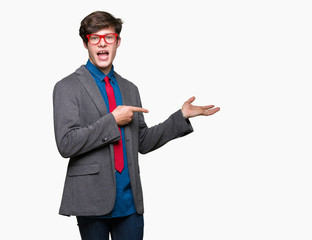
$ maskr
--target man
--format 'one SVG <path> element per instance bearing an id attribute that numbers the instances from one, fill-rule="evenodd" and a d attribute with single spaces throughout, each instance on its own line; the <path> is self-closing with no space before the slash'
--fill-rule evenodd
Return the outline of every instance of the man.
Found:
<path id="1" fill-rule="evenodd" d="M 87 63 L 56 84 L 53 93 L 55 136 L 58 149 L 63 158 L 70 158 L 68 166 L 61 205 L 59 213 L 68 216 L 72 215 L 77 216 L 78 225 L 82 239 L 109 239 L 109 232 L 113 240 L 136 240 L 143 239 L 143 200 L 138 159 L 138 152 L 145 154 L 162 146 L 171 140 L 191 133 L 193 129 L 188 119 L 200 115 L 210 116 L 220 110 L 212 105 L 202 107 L 191 105 L 195 98 L 191 98 L 183 104 L 182 108 L 173 114 L 165 122 L 150 128 L 145 124 L 143 113 L 148 113 L 148 109 L 142 108 L 140 97 L 137 87 L 132 83 L 123 78 L 114 71 L 113 62 L 118 48 L 121 43 L 120 33 L 122 28 L 122 21 L 108 13 L 99 11 L 90 14 L 81 22 L 80 33 L 84 46 L 88 51 L 89 59 Z"/>

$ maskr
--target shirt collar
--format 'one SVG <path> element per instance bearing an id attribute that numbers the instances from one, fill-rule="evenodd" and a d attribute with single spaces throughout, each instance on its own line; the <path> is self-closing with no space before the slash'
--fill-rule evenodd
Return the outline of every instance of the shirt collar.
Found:
<path id="1" fill-rule="evenodd" d="M 86 68 L 96 77 L 100 80 L 103 81 L 106 76 L 106 74 L 105 74 L 100 70 L 89 60 L 88 61 L 86 65 Z M 114 66 L 112 66 L 111 70 L 108 74 L 107 76 L 111 79 L 110 80 L 114 82 L 116 80 L 114 74 Z"/>

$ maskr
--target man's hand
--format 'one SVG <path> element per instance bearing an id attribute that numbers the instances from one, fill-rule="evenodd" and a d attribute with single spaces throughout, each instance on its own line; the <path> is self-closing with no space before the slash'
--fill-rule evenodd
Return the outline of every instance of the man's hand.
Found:
<path id="1" fill-rule="evenodd" d="M 150 112 L 146 109 L 138 107 L 122 105 L 121 105 L 114 109 L 112 113 L 115 118 L 116 122 L 117 122 L 118 126 L 123 126 L 129 124 L 132 120 L 135 111 L 136 112 L 142 112 L 146 113 Z"/>
<path id="2" fill-rule="evenodd" d="M 181 110 L 182 110 L 182 113 L 185 118 L 190 118 L 202 115 L 203 116 L 208 116 L 214 114 L 220 110 L 220 108 L 218 107 L 214 108 L 214 105 L 202 106 L 195 106 L 191 104 L 195 99 L 195 97 L 192 97 L 184 103 Z"/>

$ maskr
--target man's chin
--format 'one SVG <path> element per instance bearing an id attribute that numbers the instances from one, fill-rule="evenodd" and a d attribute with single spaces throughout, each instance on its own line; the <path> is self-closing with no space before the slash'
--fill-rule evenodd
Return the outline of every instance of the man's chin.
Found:
<path id="1" fill-rule="evenodd" d="M 111 69 L 111 65 L 109 64 L 100 64 L 98 65 L 97 66 L 98 70 L 99 69 L 106 74 L 108 74 Z"/>

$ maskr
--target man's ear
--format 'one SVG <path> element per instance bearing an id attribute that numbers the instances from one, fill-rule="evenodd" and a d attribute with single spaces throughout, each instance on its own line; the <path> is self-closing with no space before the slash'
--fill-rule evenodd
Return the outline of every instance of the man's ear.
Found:
<path id="1" fill-rule="evenodd" d="M 87 45 L 83 40 L 83 44 L 86 49 L 88 49 Z"/>
<path id="2" fill-rule="evenodd" d="M 119 37 L 117 41 L 117 49 L 119 47 L 121 42 L 121 38 Z"/>

